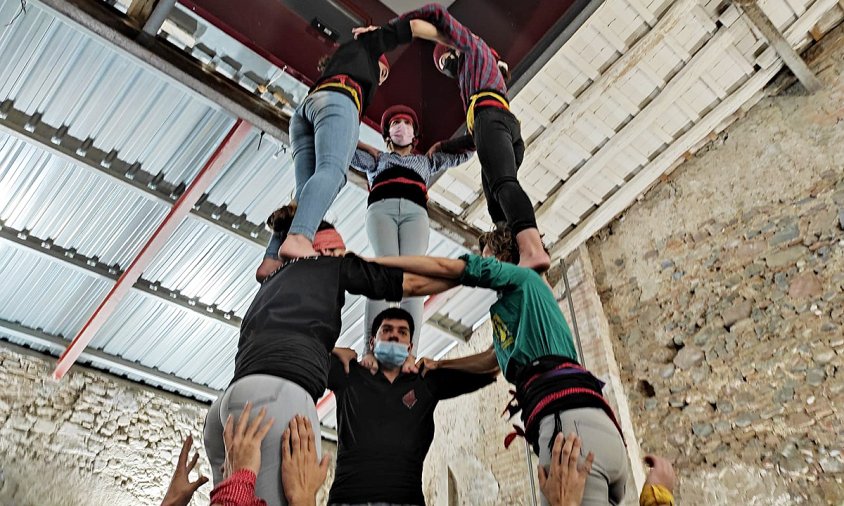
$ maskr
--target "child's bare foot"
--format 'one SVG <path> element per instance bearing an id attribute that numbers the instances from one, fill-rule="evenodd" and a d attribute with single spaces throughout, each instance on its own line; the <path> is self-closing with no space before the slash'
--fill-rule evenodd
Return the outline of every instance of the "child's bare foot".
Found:
<path id="1" fill-rule="evenodd" d="M 262 261 L 256 272 L 256 278 L 258 282 L 263 282 L 264 278 L 265 279 L 282 265 L 284 263 L 282 261 L 272 258 L 265 257 Z"/>
<path id="2" fill-rule="evenodd" d="M 316 256 L 317 252 L 314 250 L 312 242 L 303 235 L 299 234 L 289 234 L 284 241 L 279 250 L 278 254 L 279 258 L 298 258 Z"/>
<path id="3" fill-rule="evenodd" d="M 537 228 L 533 228 L 522 230 L 516 235 L 516 239 L 519 249 L 520 261 L 518 265 L 524 267 L 530 268 L 542 274 L 550 268 L 551 260 L 549 255 L 545 250 Z"/>

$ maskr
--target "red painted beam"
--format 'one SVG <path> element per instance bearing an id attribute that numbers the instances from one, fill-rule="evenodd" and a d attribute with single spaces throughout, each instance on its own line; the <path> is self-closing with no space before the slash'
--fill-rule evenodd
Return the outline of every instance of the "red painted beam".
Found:
<path id="1" fill-rule="evenodd" d="M 60 380 L 71 367 L 107 320 L 115 311 L 120 303 L 141 275 L 179 226 L 199 199 L 210 186 L 246 138 L 251 128 L 250 124 L 238 119 L 226 136 L 185 191 L 173 205 L 167 215 L 144 246 L 138 255 L 120 277 L 89 319 L 58 360 L 53 377 Z"/>

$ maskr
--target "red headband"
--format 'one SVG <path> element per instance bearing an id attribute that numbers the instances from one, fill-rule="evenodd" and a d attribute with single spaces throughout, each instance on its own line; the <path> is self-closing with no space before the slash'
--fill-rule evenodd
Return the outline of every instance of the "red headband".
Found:
<path id="1" fill-rule="evenodd" d="M 319 251 L 338 249 L 345 249 L 346 247 L 340 234 L 334 229 L 326 229 L 316 232 L 313 243 L 314 250 Z"/>
<path id="2" fill-rule="evenodd" d="M 403 113 L 399 113 L 394 115 L 390 118 L 390 124 L 392 124 L 395 120 L 400 119 L 404 119 L 410 122 L 414 127 L 415 128 L 416 127 L 415 122 L 413 117 L 412 117 L 408 114 Z"/>

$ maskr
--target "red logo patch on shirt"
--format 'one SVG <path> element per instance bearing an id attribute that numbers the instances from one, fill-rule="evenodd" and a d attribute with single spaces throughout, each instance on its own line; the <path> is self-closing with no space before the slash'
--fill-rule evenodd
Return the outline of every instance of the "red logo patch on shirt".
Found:
<path id="1" fill-rule="evenodd" d="M 415 393 L 415 390 L 412 389 L 406 393 L 402 398 L 404 404 L 409 410 L 416 404 L 417 400 Z"/>

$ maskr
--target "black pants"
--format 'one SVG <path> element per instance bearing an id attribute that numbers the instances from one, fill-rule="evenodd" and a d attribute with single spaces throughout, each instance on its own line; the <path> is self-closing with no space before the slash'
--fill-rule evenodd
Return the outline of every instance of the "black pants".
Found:
<path id="1" fill-rule="evenodd" d="M 494 107 L 484 107 L 476 111 L 473 135 L 482 169 L 482 185 L 487 202 L 489 214 L 494 223 L 506 221 L 514 234 L 530 228 L 537 228 L 533 207 L 527 195 L 517 181 L 517 171 L 524 157 L 525 145 L 520 133 L 520 126 L 514 115 L 506 110 Z"/>

